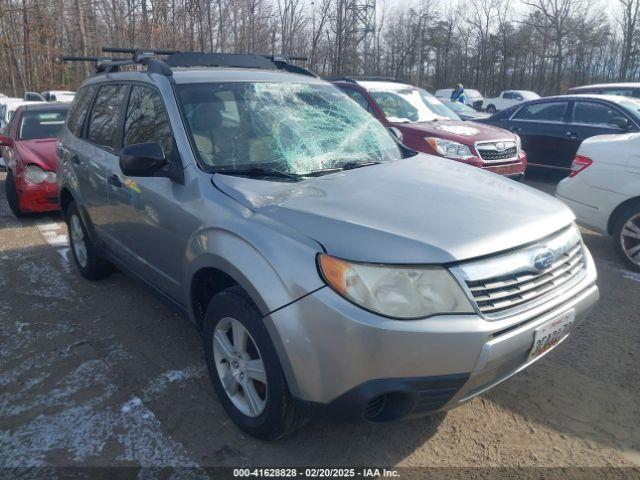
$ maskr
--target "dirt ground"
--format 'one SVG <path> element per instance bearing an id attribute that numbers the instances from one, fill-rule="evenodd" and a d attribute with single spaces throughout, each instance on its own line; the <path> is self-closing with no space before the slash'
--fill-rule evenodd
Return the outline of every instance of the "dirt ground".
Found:
<path id="1" fill-rule="evenodd" d="M 136 282 L 120 273 L 96 284 L 81 279 L 71 262 L 61 217 L 52 214 L 18 221 L 8 209 L 4 192 L 4 174 L 0 172 L 0 466 L 9 467 L 126 465 L 188 467 L 269 465 L 448 466 L 640 466 L 640 275 L 626 270 L 615 255 L 609 239 L 586 231 L 584 237 L 597 262 L 601 300 L 590 317 L 558 348 L 525 371 L 469 403 L 444 415 L 383 425 L 357 425 L 313 421 L 296 435 L 274 443 L 259 442 L 241 433 L 226 417 L 207 377 L 199 336 L 188 320 L 176 315 Z M 536 179 L 532 184 L 544 190 L 554 189 L 547 180 Z"/>

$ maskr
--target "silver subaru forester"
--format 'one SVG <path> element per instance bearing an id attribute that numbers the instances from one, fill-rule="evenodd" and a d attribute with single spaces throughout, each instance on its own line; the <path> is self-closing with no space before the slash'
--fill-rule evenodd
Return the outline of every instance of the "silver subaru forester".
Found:
<path id="1" fill-rule="evenodd" d="M 454 408 L 527 367 L 564 340 L 597 300 L 596 270 L 568 208 L 550 196 L 481 169 L 409 150 L 359 105 L 330 84 L 280 60 L 251 56 L 174 54 L 164 62 L 139 54 L 135 61 L 147 66 L 147 71 L 118 71 L 123 63 L 104 61 L 78 92 L 58 146 L 60 199 L 77 268 L 85 278 L 95 280 L 110 274 L 115 267 L 140 279 L 172 306 L 187 315 L 201 331 L 211 380 L 226 411 L 241 429 L 256 437 L 274 439 L 289 433 L 314 414 L 379 423 Z"/>

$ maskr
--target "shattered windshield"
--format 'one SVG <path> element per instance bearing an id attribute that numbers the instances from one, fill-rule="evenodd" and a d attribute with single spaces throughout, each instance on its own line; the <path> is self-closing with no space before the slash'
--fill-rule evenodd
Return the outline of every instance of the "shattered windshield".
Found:
<path id="1" fill-rule="evenodd" d="M 460 120 L 459 116 L 448 108 L 438 99 L 424 90 L 412 87 L 389 90 L 373 90 L 369 92 L 390 122 L 405 123 L 424 122 L 428 122 L 440 120 Z"/>
<path id="2" fill-rule="evenodd" d="M 400 147 L 386 129 L 371 115 L 332 85 L 305 83 L 279 83 L 225 82 L 221 83 L 191 84 L 179 85 L 177 89 L 189 132 L 201 162 L 212 170 L 233 170 L 262 169 L 298 175 L 350 166 L 388 161 L 402 157 Z"/>

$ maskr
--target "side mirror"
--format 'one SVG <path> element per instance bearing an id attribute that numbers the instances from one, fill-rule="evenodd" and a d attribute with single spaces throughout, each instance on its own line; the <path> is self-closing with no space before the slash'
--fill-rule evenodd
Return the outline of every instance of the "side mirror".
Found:
<path id="1" fill-rule="evenodd" d="M 9 147 L 11 147 L 13 143 L 11 139 L 8 137 L 4 135 L 0 135 L 0 146 Z"/>
<path id="2" fill-rule="evenodd" d="M 631 128 L 631 124 L 629 120 L 627 118 L 621 117 L 615 117 L 611 119 L 608 121 L 609 125 L 622 130 L 628 130 Z"/>
<path id="3" fill-rule="evenodd" d="M 134 144 L 123 148 L 120 154 L 119 161 L 120 167 L 124 175 L 138 177 L 151 177 L 168 164 L 162 146 L 158 143 L 143 143 L 141 144 Z"/>

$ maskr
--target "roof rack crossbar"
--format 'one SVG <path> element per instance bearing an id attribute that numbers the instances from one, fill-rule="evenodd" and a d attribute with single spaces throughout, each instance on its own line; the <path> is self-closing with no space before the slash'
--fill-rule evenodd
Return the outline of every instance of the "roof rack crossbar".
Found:
<path id="1" fill-rule="evenodd" d="M 314 73 L 307 69 L 290 63 L 292 61 L 306 61 L 307 57 L 297 56 L 224 53 L 185 52 L 160 49 L 151 49 L 108 47 L 103 47 L 102 51 L 106 53 L 117 53 L 130 54 L 131 58 L 117 58 L 101 56 L 67 56 L 61 57 L 61 61 L 90 61 L 95 63 L 96 74 L 101 74 L 117 72 L 122 66 L 139 65 L 145 65 L 148 73 L 156 73 L 166 76 L 172 76 L 172 67 L 227 67 L 283 70 L 288 72 L 317 77 Z M 167 61 L 160 61 L 154 57 L 158 55 L 168 56 Z"/>

